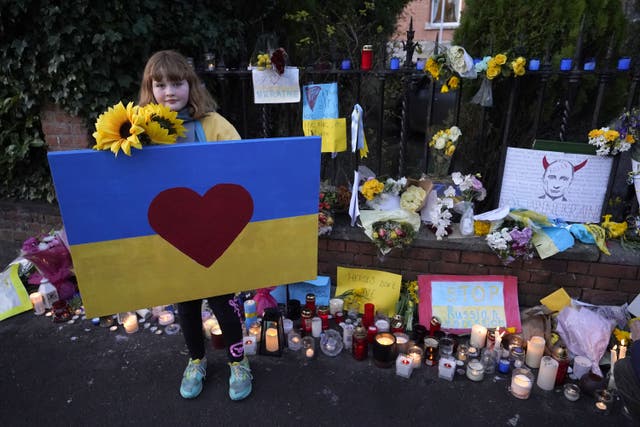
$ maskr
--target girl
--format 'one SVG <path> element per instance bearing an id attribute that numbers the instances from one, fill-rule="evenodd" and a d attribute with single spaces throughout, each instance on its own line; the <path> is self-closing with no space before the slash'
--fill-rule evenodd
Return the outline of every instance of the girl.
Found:
<path id="1" fill-rule="evenodd" d="M 178 112 L 178 118 L 182 119 L 187 130 L 186 136 L 178 138 L 177 142 L 235 140 L 240 139 L 238 132 L 225 118 L 215 112 L 216 104 L 184 56 L 174 51 L 158 51 L 150 57 L 145 67 L 139 97 L 139 105 L 143 106 L 152 103 L 162 104 Z M 240 311 L 231 294 L 207 298 L 209 304 L 220 325 L 228 347 L 229 364 L 231 371 L 229 382 L 229 395 L 232 400 L 241 400 L 248 396 L 252 389 L 252 376 L 248 361 L 244 355 Z M 190 355 L 189 361 L 184 373 L 180 389 L 181 395 L 185 398 L 195 398 L 200 394 L 207 367 L 201 313 L 202 300 L 185 301 L 178 304 L 179 320 Z"/>

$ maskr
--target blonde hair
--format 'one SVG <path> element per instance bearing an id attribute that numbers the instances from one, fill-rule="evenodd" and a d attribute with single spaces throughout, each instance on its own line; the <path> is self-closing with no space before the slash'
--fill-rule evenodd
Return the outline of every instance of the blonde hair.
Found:
<path id="1" fill-rule="evenodd" d="M 194 119 L 199 119 L 211 112 L 215 112 L 218 106 L 185 57 L 176 51 L 168 50 L 155 52 L 148 60 L 144 69 L 139 96 L 139 105 L 143 106 L 148 104 L 157 102 L 154 97 L 153 92 L 153 81 L 160 81 L 165 78 L 170 81 L 177 81 L 186 80 L 189 85 L 189 99 L 187 105 L 190 114 Z"/>

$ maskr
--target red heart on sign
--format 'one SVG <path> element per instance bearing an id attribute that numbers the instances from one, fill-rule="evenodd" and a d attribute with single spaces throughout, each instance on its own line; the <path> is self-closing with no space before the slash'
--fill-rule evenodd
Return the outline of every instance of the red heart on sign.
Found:
<path id="1" fill-rule="evenodd" d="M 148 218 L 150 226 L 165 240 L 198 263 L 208 268 L 223 254 L 249 222 L 253 214 L 253 200 L 249 192 L 242 186 L 235 184 L 218 184 L 211 188 L 202 196 L 188 188 L 181 187 L 171 188 L 160 192 L 151 202 L 148 209 Z"/>

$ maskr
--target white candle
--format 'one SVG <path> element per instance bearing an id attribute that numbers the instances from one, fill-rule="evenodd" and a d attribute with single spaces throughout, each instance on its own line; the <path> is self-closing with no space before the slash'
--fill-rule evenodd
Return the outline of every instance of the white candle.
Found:
<path id="1" fill-rule="evenodd" d="M 470 345 L 477 348 L 481 348 L 485 347 L 486 343 L 487 328 L 481 325 L 475 324 L 477 325 L 473 325 L 471 330 Z"/>
<path id="2" fill-rule="evenodd" d="M 207 338 L 210 339 L 211 337 L 211 330 L 219 326 L 217 319 L 214 317 L 210 317 L 204 321 L 203 326 L 204 331 Z M 159 320 L 161 314 L 162 316 L 162 312 L 159 316 Z"/>
<path id="3" fill-rule="evenodd" d="M 377 337 L 376 339 L 378 343 L 385 346 L 389 346 L 393 344 L 394 342 L 395 341 L 391 338 L 386 336 L 379 336 L 381 337 Z"/>
<path id="4" fill-rule="evenodd" d="M 558 367 L 559 365 L 556 360 L 549 356 L 543 356 L 541 360 L 539 372 L 538 373 L 537 384 L 541 389 L 549 391 L 553 390 Z"/>
<path id="5" fill-rule="evenodd" d="M 452 358 L 448 357 L 442 357 L 439 361 L 439 367 L 438 372 L 439 378 L 446 379 L 444 380 L 452 381 L 455 374 L 456 366 L 456 360 Z"/>
<path id="6" fill-rule="evenodd" d="M 473 381 L 481 381 L 484 376 L 484 368 L 481 362 L 475 359 L 468 363 L 466 373 L 467 378 Z"/>
<path id="7" fill-rule="evenodd" d="M 378 332 L 388 332 L 390 327 L 389 321 L 385 319 L 377 319 L 379 320 L 375 321 L 375 325 L 377 328 Z"/>
<path id="8" fill-rule="evenodd" d="M 288 334 L 293 328 L 293 321 L 290 319 L 286 318 L 284 319 L 283 320 L 283 331 L 285 335 L 289 335 Z"/>
<path id="9" fill-rule="evenodd" d="M 316 338 L 320 337 L 322 330 L 322 321 L 320 317 L 313 317 L 312 320 L 312 336 Z"/>
<path id="10" fill-rule="evenodd" d="M 279 350 L 278 339 L 278 334 L 276 328 L 268 328 L 265 333 L 266 337 L 265 339 L 266 341 L 266 350 L 269 352 L 276 352 Z"/>
<path id="11" fill-rule="evenodd" d="M 299 335 L 296 333 L 291 333 L 288 337 L 288 346 L 290 350 L 296 351 L 300 349 L 302 345 L 301 339 Z"/>
<path id="12" fill-rule="evenodd" d="M 396 360 L 396 374 L 403 377 L 408 378 L 410 377 L 413 369 L 413 360 L 408 356 L 404 354 L 399 354 Z"/>
<path id="13" fill-rule="evenodd" d="M 590 359 L 584 356 L 579 355 L 574 358 L 573 363 L 573 375 L 579 380 L 586 374 L 590 372 L 592 363 Z M 611 351 L 615 354 L 614 350 Z M 615 363 L 615 361 L 612 362 Z"/>
<path id="14" fill-rule="evenodd" d="M 159 315 L 158 323 L 162 326 L 166 326 L 171 324 L 175 321 L 174 314 L 170 311 L 162 311 Z"/>
<path id="15" fill-rule="evenodd" d="M 138 331 L 138 322 L 137 315 L 134 313 L 129 313 L 124 317 L 123 324 L 124 328 L 127 333 L 133 333 Z"/>
<path id="16" fill-rule="evenodd" d="M 249 331 L 249 335 L 253 336 L 256 342 L 260 342 L 261 336 L 260 338 L 261 332 L 261 326 L 259 323 L 255 323 L 250 326 Z"/>
<path id="17" fill-rule="evenodd" d="M 623 339 L 619 348 L 619 353 L 617 359 L 613 363 L 620 359 L 624 359 L 626 357 L 627 347 L 625 344 L 626 344 L 626 340 Z"/>
<path id="18" fill-rule="evenodd" d="M 417 346 L 414 346 L 408 349 L 408 355 L 412 360 L 413 364 L 413 368 L 416 369 L 420 368 L 422 363 L 423 352 L 421 348 Z"/>
<path id="19" fill-rule="evenodd" d="M 255 355 L 257 349 L 256 342 L 253 336 L 244 336 L 243 339 L 244 354 L 247 355 Z"/>
<path id="20" fill-rule="evenodd" d="M 343 300 L 339 298 L 334 298 L 329 300 L 329 310 L 331 315 L 334 316 L 339 312 L 343 311 L 344 304 L 344 300 Z"/>
<path id="21" fill-rule="evenodd" d="M 307 348 L 305 352 L 305 356 L 308 358 L 313 358 L 315 352 L 313 348 Z"/>
<path id="22" fill-rule="evenodd" d="M 38 292 L 34 292 L 29 295 L 31 302 L 32 303 L 34 308 L 34 312 L 36 315 L 40 315 L 44 314 L 45 311 L 45 307 L 42 294 Z"/>
<path id="23" fill-rule="evenodd" d="M 534 336 L 528 341 L 525 359 L 525 363 L 532 368 L 539 368 L 541 359 L 544 353 L 545 345 L 545 338 L 538 336 Z"/>
<path id="24" fill-rule="evenodd" d="M 516 397 L 522 399 L 528 399 L 533 385 L 532 379 L 527 376 L 523 374 L 517 374 L 512 377 L 511 388 L 511 393 Z"/>

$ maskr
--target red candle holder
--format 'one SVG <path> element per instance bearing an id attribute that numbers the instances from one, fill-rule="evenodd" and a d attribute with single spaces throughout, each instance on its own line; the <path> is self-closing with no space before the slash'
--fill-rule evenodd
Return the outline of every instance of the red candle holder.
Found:
<path id="1" fill-rule="evenodd" d="M 376 326 L 375 326 L 372 325 L 367 328 L 367 340 L 369 343 L 373 343 L 375 337 L 378 332 L 378 330 Z"/>
<path id="2" fill-rule="evenodd" d="M 367 328 L 372 325 L 374 324 L 374 313 L 375 307 L 373 303 L 365 303 L 364 306 L 364 311 L 362 319 L 362 323 L 365 328 Z"/>
<path id="3" fill-rule="evenodd" d="M 373 49 L 372 45 L 364 45 L 362 49 L 361 56 L 361 69 L 367 71 L 365 70 L 370 70 L 372 69 L 373 59 Z"/>
<path id="4" fill-rule="evenodd" d="M 361 361 L 366 359 L 368 355 L 368 346 L 367 333 L 364 328 L 358 327 L 354 333 L 352 339 L 352 354 L 355 360 Z"/>
<path id="5" fill-rule="evenodd" d="M 317 309 L 317 314 L 320 318 L 322 322 L 322 330 L 327 330 L 329 327 L 329 307 L 327 306 L 319 306 Z"/>

